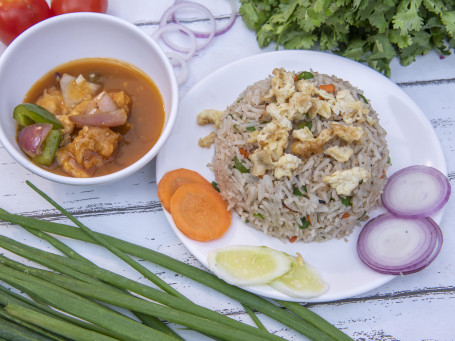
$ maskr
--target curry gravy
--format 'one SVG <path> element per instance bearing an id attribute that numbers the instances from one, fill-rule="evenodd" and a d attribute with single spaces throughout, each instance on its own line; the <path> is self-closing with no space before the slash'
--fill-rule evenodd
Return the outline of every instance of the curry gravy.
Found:
<path id="1" fill-rule="evenodd" d="M 134 163 L 147 153 L 157 141 L 163 129 L 165 116 L 164 105 L 161 95 L 156 85 L 149 77 L 132 65 L 115 59 L 99 58 L 88 58 L 75 60 L 61 65 L 51 70 L 33 85 L 24 98 L 25 103 L 34 103 L 47 87 L 59 86 L 56 75 L 66 73 L 76 77 L 81 73 L 86 79 L 90 79 L 90 75 L 96 75 L 100 77 L 95 82 L 103 86 L 103 90 L 122 90 L 131 98 L 131 109 L 128 120 L 130 128 L 125 135 L 120 129 L 119 131 L 123 136 L 123 141 L 119 147 L 114 159 L 100 167 L 96 170 L 93 176 L 101 176 L 116 172 Z M 57 166 L 48 170 L 61 175 L 70 176 Z"/>

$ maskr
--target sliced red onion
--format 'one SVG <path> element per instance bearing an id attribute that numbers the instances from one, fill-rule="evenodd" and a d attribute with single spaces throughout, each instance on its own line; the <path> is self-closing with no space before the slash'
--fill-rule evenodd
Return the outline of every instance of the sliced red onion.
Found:
<path id="1" fill-rule="evenodd" d="M 160 28 L 168 26 L 168 22 L 171 16 L 178 10 L 184 8 L 194 8 L 202 11 L 206 13 L 211 24 L 211 28 L 205 40 L 200 44 L 196 46 L 196 50 L 200 50 L 208 45 L 215 35 L 216 28 L 216 24 L 215 19 L 211 11 L 206 7 L 198 3 L 190 1 L 183 2 L 176 2 L 165 11 L 162 16 L 160 20 Z M 161 34 L 164 42 L 170 47 L 174 50 L 182 52 L 186 52 L 186 49 L 176 44 L 167 38 L 165 34 Z M 187 26 L 179 25 L 185 27 Z"/>
<path id="2" fill-rule="evenodd" d="M 369 221 L 362 230 L 359 236 L 357 244 L 357 251 L 360 258 L 367 266 L 376 271 L 384 274 L 399 275 L 411 274 L 421 270 L 430 264 L 436 257 L 439 253 L 442 246 L 443 240 L 442 232 L 437 224 L 429 217 L 418 219 L 404 219 L 385 213 Z"/>
<path id="3" fill-rule="evenodd" d="M 79 127 L 87 126 L 106 127 L 113 127 L 120 126 L 126 123 L 127 119 L 127 112 L 122 108 L 112 111 L 108 112 L 104 112 L 100 110 L 94 110 L 91 114 L 81 115 L 70 115 L 69 119 Z"/>
<path id="4" fill-rule="evenodd" d="M 112 98 L 106 91 L 102 91 L 101 93 L 94 98 L 94 102 L 97 108 L 102 111 L 104 112 L 108 112 L 117 110 L 118 108 L 117 104 L 116 104 Z"/>
<path id="5" fill-rule="evenodd" d="M 80 74 L 77 78 L 66 73 L 61 76 L 60 82 L 60 87 L 62 91 L 62 94 L 65 105 L 69 108 L 71 108 L 82 102 L 86 95 L 86 90 L 93 95 L 100 89 L 100 85 L 86 81 L 84 77 Z"/>
<path id="6" fill-rule="evenodd" d="M 188 70 L 188 66 L 186 62 L 183 57 L 176 53 L 170 52 L 166 52 L 166 54 L 170 61 L 173 66 L 175 66 L 179 65 L 180 67 L 180 71 L 177 75 L 177 81 L 179 85 L 183 84 L 188 78 L 189 74 Z"/>
<path id="7" fill-rule="evenodd" d="M 215 32 L 214 36 L 217 36 L 223 34 L 231 28 L 236 20 L 237 12 L 236 4 L 234 0 L 229 0 L 229 3 L 231 7 L 231 12 L 229 16 L 229 19 L 226 25 L 221 28 L 215 30 Z M 203 32 L 191 29 L 197 38 L 207 38 L 211 35 L 210 34 L 209 32 Z M 176 15 L 176 11 L 174 11 L 172 15 L 172 18 L 174 22 L 181 24 L 179 20 Z M 179 3 L 183 3 L 183 0 L 175 0 L 175 4 Z"/>
<path id="8" fill-rule="evenodd" d="M 436 169 L 431 167 L 417 165 L 419 166 L 411 166 L 400 170 L 392 175 L 388 180 L 382 195 L 382 202 L 385 208 L 392 214 L 398 217 L 411 219 L 427 217 L 439 211 L 447 202 L 451 193 L 451 186 L 446 176 Z"/>
<path id="9" fill-rule="evenodd" d="M 32 158 L 42 154 L 41 146 L 52 129 L 52 124 L 44 123 L 37 123 L 24 127 L 18 134 L 17 139 L 19 147 L 28 155 Z"/>
<path id="10" fill-rule="evenodd" d="M 193 32 L 186 27 L 182 25 L 173 23 L 170 23 L 160 27 L 153 33 L 152 37 L 157 41 L 162 36 L 164 41 L 164 33 L 170 31 L 179 31 L 183 32 L 189 36 L 191 40 L 191 47 L 187 48 L 180 47 L 180 49 L 175 49 L 186 54 L 183 58 L 188 61 L 194 54 L 196 50 L 197 46 L 196 38 Z"/>

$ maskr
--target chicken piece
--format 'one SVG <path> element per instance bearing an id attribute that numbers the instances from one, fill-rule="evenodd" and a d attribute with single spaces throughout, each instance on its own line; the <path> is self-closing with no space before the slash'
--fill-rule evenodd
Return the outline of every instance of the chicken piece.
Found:
<path id="1" fill-rule="evenodd" d="M 68 114 L 68 110 L 63 100 L 62 92 L 55 87 L 50 87 L 52 88 L 45 89 L 42 95 L 36 100 L 35 104 L 41 106 L 47 110 L 55 116 Z"/>
<path id="2" fill-rule="evenodd" d="M 331 187 L 335 189 L 338 195 L 351 195 L 352 191 L 362 182 L 368 180 L 370 177 L 370 173 L 365 169 L 361 167 L 356 167 L 347 170 L 337 171 L 330 175 L 323 178 L 322 181 L 328 183 Z"/>
<path id="3" fill-rule="evenodd" d="M 303 141 L 294 141 L 291 147 L 291 152 L 295 155 L 301 156 L 307 158 L 312 155 L 317 154 L 323 151 L 324 144 L 328 142 L 333 136 L 333 129 L 323 129 L 315 139 L 311 140 Z"/>
<path id="4" fill-rule="evenodd" d="M 203 148 L 210 148 L 213 143 L 215 142 L 216 134 L 215 132 L 212 132 L 203 138 L 200 138 L 198 142 L 198 145 Z"/>
<path id="5" fill-rule="evenodd" d="M 272 72 L 274 76 L 271 81 L 271 88 L 268 94 L 263 97 L 263 101 L 270 102 L 275 96 L 276 102 L 280 103 L 284 103 L 294 94 L 296 90 L 295 85 L 295 74 L 292 72 L 288 72 L 281 68 L 275 68 Z"/>
<path id="6" fill-rule="evenodd" d="M 270 153 L 266 151 L 261 149 L 258 149 L 249 155 L 249 159 L 252 161 L 253 165 L 252 170 L 251 168 L 251 173 L 256 176 L 260 176 L 264 175 L 267 171 L 268 170 L 273 169 L 274 165 L 271 154 Z"/>
<path id="7" fill-rule="evenodd" d="M 197 116 L 197 124 L 200 125 L 204 125 L 213 123 L 216 128 L 219 128 L 221 122 L 221 118 L 224 113 L 224 111 L 217 110 L 213 109 L 207 109 L 200 112 Z"/>
<path id="8" fill-rule="evenodd" d="M 76 115 L 85 115 L 93 106 L 93 98 L 91 97 L 87 97 L 78 104 L 70 111 L 69 116 Z"/>
<path id="9" fill-rule="evenodd" d="M 115 104 L 116 104 L 117 108 L 124 109 L 126 113 L 129 113 L 130 109 L 131 101 L 129 96 L 123 91 L 108 91 L 108 93 L 111 98 Z"/>
<path id="10" fill-rule="evenodd" d="M 71 175 L 77 177 L 90 177 L 96 169 L 112 159 L 122 138 L 120 134 L 107 128 L 94 127 L 84 126 L 73 140 L 73 141 L 57 151 L 57 159 L 62 169 Z"/>
<path id="11" fill-rule="evenodd" d="M 292 171 L 298 168 L 301 163 L 301 159 L 293 155 L 289 154 L 284 154 L 274 165 L 275 167 L 274 172 L 274 176 L 277 180 L 285 176 L 290 177 L 292 176 Z"/>
<path id="12" fill-rule="evenodd" d="M 364 128 L 360 127 L 349 126 L 335 123 L 331 123 L 331 127 L 333 130 L 335 135 L 339 137 L 345 141 L 349 143 L 359 140 L 363 137 L 364 133 L 363 129 Z"/>
<path id="13" fill-rule="evenodd" d="M 61 129 L 62 137 L 61 136 L 60 146 L 63 146 L 69 143 L 72 139 L 71 134 L 73 133 L 75 126 L 75 124 L 70 120 L 68 115 L 58 115 L 60 116 L 56 116 L 63 126 L 63 129 Z"/>
<path id="14" fill-rule="evenodd" d="M 259 144 L 262 148 L 270 154 L 273 161 L 277 161 L 283 154 L 284 150 L 288 143 L 288 130 L 284 127 L 282 127 L 277 121 L 273 121 L 264 126 L 264 127 L 257 136 L 257 140 Z"/>
<path id="15" fill-rule="evenodd" d="M 128 96 L 123 91 L 111 92 L 102 91 L 95 98 L 87 97 L 72 109 L 70 114 L 69 119 L 78 126 L 82 127 L 86 125 L 102 127 L 116 127 L 124 125 L 127 121 L 130 101 Z"/>
<path id="16" fill-rule="evenodd" d="M 346 162 L 353 154 L 353 149 L 348 147 L 344 147 L 335 146 L 327 148 L 324 152 L 324 153 L 330 156 L 339 162 Z"/>

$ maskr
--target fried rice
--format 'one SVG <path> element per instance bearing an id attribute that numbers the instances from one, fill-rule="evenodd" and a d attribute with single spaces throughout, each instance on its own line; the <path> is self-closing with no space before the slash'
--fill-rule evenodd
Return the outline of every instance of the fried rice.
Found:
<path id="1" fill-rule="evenodd" d="M 224 112 L 220 125 L 216 132 L 214 157 L 211 164 L 222 196 L 245 223 L 271 236 L 292 241 L 299 240 L 306 242 L 321 241 L 348 236 L 359 223 L 368 216 L 369 212 L 381 204 L 379 198 L 386 181 L 385 172 L 390 162 L 386 139 L 386 131 L 379 125 L 379 117 L 361 91 L 342 79 L 313 71 L 297 72 L 275 69 L 272 75 L 247 87 Z M 361 133 L 359 137 L 347 137 L 335 132 L 340 126 Z M 364 174 L 356 178 L 354 172 L 360 170 Z M 279 135 L 287 130 L 287 136 Z M 324 140 L 322 135 L 329 136 Z"/>

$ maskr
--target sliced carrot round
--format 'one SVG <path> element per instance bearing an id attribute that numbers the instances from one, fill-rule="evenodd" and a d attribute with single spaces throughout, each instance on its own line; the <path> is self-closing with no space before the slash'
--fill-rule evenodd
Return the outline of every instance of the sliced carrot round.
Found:
<path id="1" fill-rule="evenodd" d="M 170 202 L 171 198 L 177 189 L 182 185 L 188 183 L 199 183 L 211 186 L 210 182 L 209 182 L 197 172 L 184 168 L 180 168 L 167 172 L 162 178 L 159 182 L 157 186 L 157 194 L 160 201 L 163 207 L 166 211 L 170 212 Z"/>
<path id="2" fill-rule="evenodd" d="M 180 186 L 175 192 L 170 201 L 170 212 L 178 229 L 189 238 L 199 241 L 209 241 L 222 237 L 231 224 L 231 212 L 228 208 L 226 203 L 218 192 L 214 188 L 198 183 L 187 183 Z"/>

